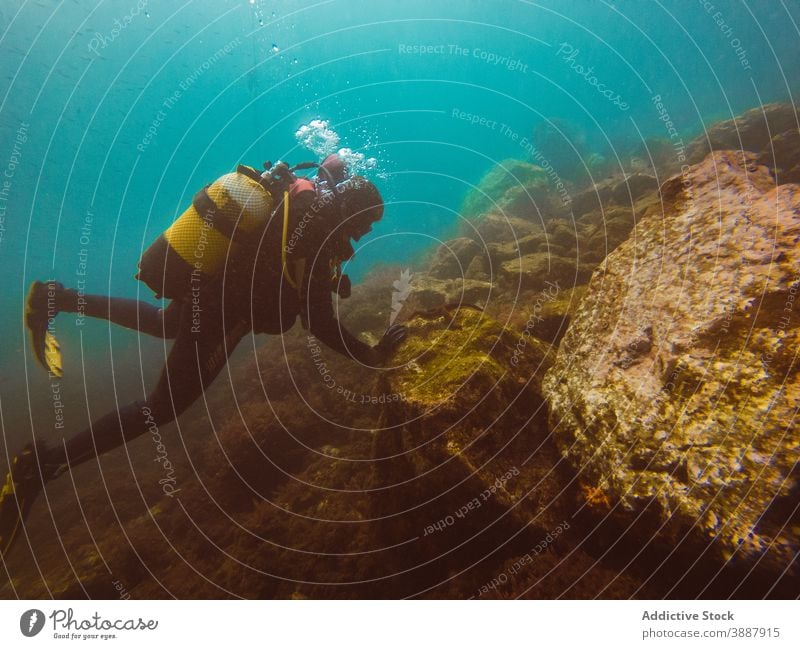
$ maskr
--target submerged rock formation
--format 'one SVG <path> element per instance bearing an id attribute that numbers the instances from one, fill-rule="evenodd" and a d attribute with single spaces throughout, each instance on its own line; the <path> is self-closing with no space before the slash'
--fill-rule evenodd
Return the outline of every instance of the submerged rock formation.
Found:
<path id="1" fill-rule="evenodd" d="M 492 212 L 536 222 L 564 213 L 565 209 L 563 198 L 564 186 L 558 187 L 541 167 L 519 160 L 509 159 L 501 162 L 486 173 L 479 183 L 467 193 L 460 211 L 463 218 L 470 219 Z"/>
<path id="2" fill-rule="evenodd" d="M 778 574 L 791 567 L 800 545 L 800 474 L 797 463 L 800 435 L 796 420 L 800 391 L 799 365 L 796 354 L 800 344 L 800 186 L 775 184 L 766 167 L 756 166 L 754 154 L 715 152 L 683 176 L 672 178 L 662 189 L 665 212 L 642 219 L 629 239 L 608 256 L 596 273 L 561 345 L 555 365 L 546 375 L 545 390 L 551 409 L 550 422 L 561 451 L 579 471 L 596 504 L 628 521 L 647 521 L 646 532 L 672 544 L 695 542 L 722 561 L 741 562 Z"/>
<path id="3" fill-rule="evenodd" d="M 772 138 L 782 133 L 795 132 L 800 128 L 800 119 L 794 106 L 790 103 L 770 103 L 749 110 L 731 119 L 716 122 L 689 143 L 687 154 L 689 163 L 699 163 L 710 151 L 725 150 L 745 150 L 759 154 L 767 148 Z"/>
<path id="4" fill-rule="evenodd" d="M 715 121 L 698 134 L 686 139 L 688 143 L 683 149 L 683 139 L 678 142 L 659 137 L 645 139 L 626 154 L 625 168 L 632 172 L 644 172 L 664 179 L 680 172 L 683 164 L 698 164 L 710 151 L 741 150 L 758 153 L 760 164 L 768 166 L 779 183 L 800 182 L 800 170 L 797 165 L 800 161 L 800 114 L 792 103 L 768 103 L 725 120 Z M 677 154 L 685 152 L 685 160 Z"/>
<path id="5" fill-rule="evenodd" d="M 570 204 L 573 217 L 577 218 L 592 212 L 597 213 L 615 206 L 629 208 L 648 193 L 657 189 L 658 183 L 654 176 L 644 173 L 633 173 L 622 176 L 616 176 L 599 181 L 575 193 Z"/>
<path id="6" fill-rule="evenodd" d="M 469 583 L 467 597 L 512 596 L 530 591 L 537 597 L 579 591 L 597 593 L 604 587 L 611 587 L 617 596 L 630 596 L 638 585 L 626 576 L 615 582 L 609 567 L 598 565 L 583 548 L 575 547 L 580 539 L 572 518 L 578 506 L 547 433 L 546 410 L 541 395 L 541 380 L 552 361 L 551 345 L 509 330 L 476 308 L 465 308 L 413 316 L 408 320 L 409 340 L 392 359 L 394 367 L 383 374 L 378 391 L 387 395 L 402 395 L 401 399 L 387 398 L 380 429 L 375 432 L 374 478 L 371 484 L 371 517 L 381 520 L 381 538 L 388 544 L 419 534 L 418 542 L 403 547 L 405 569 L 413 574 L 401 580 L 415 585 L 419 594 L 457 595 Z M 471 576 L 460 572 L 462 564 L 470 565 Z M 435 591 L 422 586 L 439 582 Z"/>

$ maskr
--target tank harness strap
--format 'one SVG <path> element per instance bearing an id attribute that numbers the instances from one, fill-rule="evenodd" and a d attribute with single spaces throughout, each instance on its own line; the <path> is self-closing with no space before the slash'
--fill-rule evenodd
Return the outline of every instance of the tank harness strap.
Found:
<path id="1" fill-rule="evenodd" d="M 196 193 L 192 202 L 194 208 L 207 226 L 212 227 L 229 239 L 233 238 L 236 226 L 236 219 L 217 218 L 219 209 L 207 192 L 208 185 Z"/>
<path id="2" fill-rule="evenodd" d="M 261 174 L 255 169 L 246 165 L 242 165 L 238 165 L 236 170 L 237 172 L 246 176 L 260 184 L 263 180 Z"/>
<path id="3" fill-rule="evenodd" d="M 335 187 L 336 183 L 330 170 L 323 166 L 319 166 L 318 172 L 318 176 L 324 176 L 324 178 L 328 183 L 330 187 Z"/>
<path id="4" fill-rule="evenodd" d="M 306 258 L 301 258 L 295 262 L 295 274 L 294 279 L 297 286 L 298 296 L 302 297 L 301 292 L 302 283 L 305 273 Z"/>
<path id="5" fill-rule="evenodd" d="M 294 262 L 295 277 L 292 277 L 287 259 L 287 248 L 290 210 L 290 200 L 289 191 L 285 190 L 283 196 L 283 218 L 282 245 L 281 249 L 282 269 L 283 276 L 292 287 L 296 289 L 300 296 L 302 281 L 305 270 L 305 259 L 301 259 Z"/>

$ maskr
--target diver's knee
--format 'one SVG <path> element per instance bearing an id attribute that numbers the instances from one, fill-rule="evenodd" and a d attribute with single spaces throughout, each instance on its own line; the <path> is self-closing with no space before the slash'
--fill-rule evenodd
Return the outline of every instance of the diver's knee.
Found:
<path id="1" fill-rule="evenodd" d="M 159 319 L 164 338 L 173 339 L 177 337 L 180 327 L 180 319 L 181 311 L 180 306 L 173 302 L 165 308 L 159 308 Z"/>
<path id="2" fill-rule="evenodd" d="M 174 314 L 167 309 L 159 308 L 158 318 L 161 324 L 161 329 L 163 333 L 163 337 L 166 339 L 176 339 L 179 328 L 179 320 L 172 315 Z"/>
<path id="3" fill-rule="evenodd" d="M 175 413 L 168 399 L 163 399 L 151 396 L 147 401 L 141 402 L 139 407 L 145 421 L 147 427 L 167 424 L 175 419 Z"/>

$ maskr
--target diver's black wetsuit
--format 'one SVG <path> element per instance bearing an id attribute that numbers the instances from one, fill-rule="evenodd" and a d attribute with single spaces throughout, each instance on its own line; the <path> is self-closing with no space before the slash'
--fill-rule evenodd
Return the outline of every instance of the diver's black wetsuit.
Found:
<path id="1" fill-rule="evenodd" d="M 101 318 L 143 333 L 174 341 L 156 387 L 145 401 L 135 401 L 103 416 L 86 429 L 50 451 L 46 464 L 74 466 L 112 449 L 146 432 L 153 423 L 160 425 L 171 421 L 187 409 L 214 380 L 241 339 L 250 332 L 276 334 L 284 333 L 303 315 L 309 331 L 328 346 L 363 363 L 371 364 L 375 360 L 373 349 L 342 328 L 334 314 L 332 300 L 331 267 L 347 253 L 350 243 L 335 242 L 327 236 L 327 230 L 310 228 L 293 254 L 305 258 L 307 269 L 299 289 L 292 286 L 282 270 L 274 233 L 262 240 L 262 249 L 272 254 L 257 254 L 252 262 L 244 262 L 231 267 L 225 274 L 203 286 L 186 300 L 173 301 L 164 309 L 136 300 L 102 296 L 85 296 L 81 311 L 85 316 Z M 60 310 L 74 312 L 78 310 L 77 293 L 66 290 Z"/>

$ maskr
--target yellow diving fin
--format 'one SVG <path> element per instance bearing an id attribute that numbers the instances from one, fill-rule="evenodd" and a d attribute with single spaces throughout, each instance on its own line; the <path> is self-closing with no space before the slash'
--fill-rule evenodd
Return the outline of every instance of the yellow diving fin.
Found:
<path id="1" fill-rule="evenodd" d="M 58 341 L 49 329 L 48 300 L 48 291 L 54 290 L 47 283 L 35 281 L 31 285 L 25 302 L 25 324 L 29 332 L 33 352 L 36 359 L 49 373 L 58 378 L 63 377 L 62 357 Z"/>
<path id="2" fill-rule="evenodd" d="M 46 330 L 45 334 L 44 349 L 43 353 L 44 357 L 44 362 L 43 364 L 50 373 L 59 378 L 63 377 L 62 360 L 62 356 L 59 343 L 55 337 L 51 332 Z"/>

